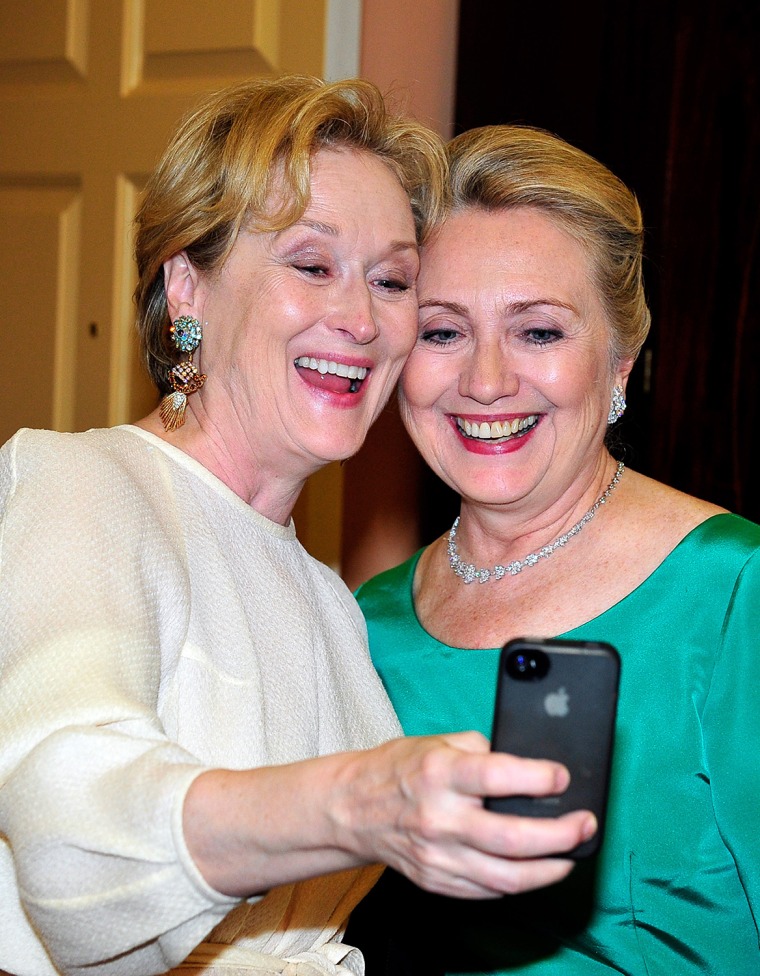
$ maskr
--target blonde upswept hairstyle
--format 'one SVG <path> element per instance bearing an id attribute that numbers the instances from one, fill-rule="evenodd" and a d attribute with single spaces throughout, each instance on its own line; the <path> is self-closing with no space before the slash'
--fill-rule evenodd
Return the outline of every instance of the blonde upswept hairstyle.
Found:
<path id="1" fill-rule="evenodd" d="M 322 148 L 357 150 L 375 155 L 393 170 L 410 200 L 420 244 L 441 215 L 446 189 L 446 162 L 442 139 L 426 126 L 391 112 L 376 86 L 359 78 L 331 83 L 309 76 L 289 76 L 276 79 L 255 79 L 213 93 L 182 121 L 150 180 L 136 218 L 135 254 L 139 278 L 135 294 L 138 329 L 149 372 L 160 393 L 170 392 L 166 371 L 177 362 L 178 353 L 169 339 L 169 319 L 163 277 L 163 262 L 184 250 L 195 268 L 208 274 L 221 268 L 244 224 L 260 231 L 279 231 L 299 220 L 310 202 L 310 160 Z"/>
<path id="2" fill-rule="evenodd" d="M 554 220 L 584 248 L 590 259 L 593 277 L 611 328 L 611 354 L 613 361 L 637 357 L 647 337 L 651 320 L 643 283 L 643 255 L 644 227 L 638 200 L 625 184 L 599 161 L 546 130 L 526 125 L 491 125 L 468 130 L 448 143 L 450 197 L 449 210 L 454 212 L 470 208 L 502 210 L 520 207 L 538 209 Z"/>

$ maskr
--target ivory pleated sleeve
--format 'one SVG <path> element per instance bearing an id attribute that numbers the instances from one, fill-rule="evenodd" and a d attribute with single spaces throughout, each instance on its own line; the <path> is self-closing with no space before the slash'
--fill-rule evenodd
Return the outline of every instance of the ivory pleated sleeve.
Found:
<path id="1" fill-rule="evenodd" d="M 23 430 L 0 450 L 0 969 L 21 976 L 88 973 L 94 976 L 145 976 L 175 967 L 197 947 L 198 972 L 214 972 L 214 962 L 232 953 L 238 973 L 262 959 L 316 959 L 326 973 L 363 970 L 340 938 L 347 914 L 376 878 L 376 868 L 345 872 L 278 889 L 244 903 L 217 893 L 204 882 L 185 848 L 181 826 L 182 803 L 193 778 L 210 767 L 249 768 L 378 744 L 400 732 L 393 711 L 368 658 L 363 617 L 339 576 L 310 557 L 297 540 L 294 527 L 268 522 L 190 457 L 136 427 L 124 427 L 73 434 Z"/>

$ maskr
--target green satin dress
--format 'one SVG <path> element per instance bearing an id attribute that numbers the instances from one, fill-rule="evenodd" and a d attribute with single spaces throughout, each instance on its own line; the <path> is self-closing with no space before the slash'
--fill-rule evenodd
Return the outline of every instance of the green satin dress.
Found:
<path id="1" fill-rule="evenodd" d="M 434 919 L 426 933 L 423 926 L 414 937 L 437 945 L 447 973 L 523 973 L 564 976 L 622 973 L 638 976 L 759 976 L 760 968 L 760 526 L 733 515 L 717 515 L 695 528 L 641 585 L 608 611 L 562 636 L 611 642 L 619 649 L 622 664 L 615 746 L 605 837 L 600 855 L 579 865 L 566 881 L 543 891 L 486 902 L 471 902 L 427 896 L 427 905 L 396 908 L 407 920 Z M 451 648 L 432 638 L 418 623 L 412 601 L 412 582 L 419 552 L 406 563 L 365 583 L 356 594 L 368 621 L 371 652 L 407 735 L 439 733 L 476 728 L 489 736 L 494 700 L 498 651 Z M 489 586 L 488 598 L 498 598 L 498 586 L 509 586 L 509 578 Z M 381 922 L 393 929 L 394 918 Z"/>

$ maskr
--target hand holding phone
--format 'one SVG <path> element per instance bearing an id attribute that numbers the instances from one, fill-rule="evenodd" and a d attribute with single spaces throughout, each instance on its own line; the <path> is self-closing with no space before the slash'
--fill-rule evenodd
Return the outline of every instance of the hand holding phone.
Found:
<path id="1" fill-rule="evenodd" d="M 580 858 L 596 853 L 602 838 L 612 751 L 619 681 L 620 662 L 617 650 L 608 643 L 599 642 L 521 638 L 504 644 L 500 657 L 491 749 L 529 758 L 549 759 L 561 762 L 570 771 L 570 785 L 564 794 L 544 797 L 518 796 L 486 798 L 487 809 L 522 816 L 550 817 L 579 809 L 592 810 L 600 826 L 594 837 L 565 856 Z"/>

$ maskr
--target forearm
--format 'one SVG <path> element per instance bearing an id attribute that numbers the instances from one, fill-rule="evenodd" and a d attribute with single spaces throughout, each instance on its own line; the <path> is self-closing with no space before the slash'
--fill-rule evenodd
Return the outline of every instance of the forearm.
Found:
<path id="1" fill-rule="evenodd" d="M 212 770 L 202 773 L 190 786 L 184 803 L 183 822 L 186 845 L 203 877 L 215 889 L 230 896 L 245 897 L 265 892 L 272 887 L 368 863 L 340 841 L 340 828 L 331 811 L 339 806 L 339 784 L 348 761 L 345 753 L 291 764 L 242 771 Z"/>
<path id="2" fill-rule="evenodd" d="M 563 790 L 567 774 L 557 766 L 490 754 L 482 736 L 466 735 L 401 739 L 361 753 L 344 753 L 289 765 L 245 771 L 209 771 L 196 778 L 187 795 L 183 815 L 186 846 L 204 878 L 213 888 L 228 895 L 244 897 L 280 884 L 365 863 L 381 862 L 393 866 L 429 890 L 466 897 L 491 897 L 560 880 L 571 868 L 560 859 L 543 859 L 546 854 L 569 850 L 593 831 L 593 818 L 580 812 L 558 820 L 527 820 L 484 811 L 481 797 L 516 792 L 544 794 Z"/>

